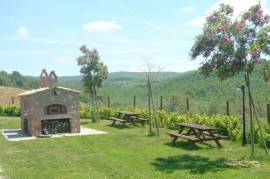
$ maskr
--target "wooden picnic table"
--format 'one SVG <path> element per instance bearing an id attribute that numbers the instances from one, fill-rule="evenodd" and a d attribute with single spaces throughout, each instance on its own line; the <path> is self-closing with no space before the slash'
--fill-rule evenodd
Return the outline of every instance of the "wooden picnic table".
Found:
<path id="1" fill-rule="evenodd" d="M 118 118 L 114 117 L 110 117 L 110 118 L 113 122 L 112 125 L 113 125 L 117 122 L 119 122 L 123 124 L 124 126 L 126 123 L 130 123 L 135 124 L 137 122 L 141 123 L 142 126 L 144 126 L 144 125 L 147 120 L 142 118 L 139 118 L 140 113 L 133 112 L 127 111 L 120 111 L 116 112 L 118 114 Z"/>
<path id="2" fill-rule="evenodd" d="M 216 133 L 217 128 L 198 124 L 190 123 L 178 123 L 175 125 L 179 126 L 179 131 L 177 132 L 167 132 L 168 135 L 174 139 L 172 141 L 174 144 L 179 137 L 182 138 L 189 140 L 194 146 L 196 142 L 200 142 L 214 140 L 218 147 L 222 147 L 221 142 L 220 144 L 219 140 L 228 138 L 226 137 L 228 136 L 222 136 Z"/>
<path id="3" fill-rule="evenodd" d="M 128 121 L 132 121 L 131 122 L 140 115 L 139 113 L 127 111 L 118 111 L 117 113 L 119 117 L 121 117 L 126 120 Z"/>

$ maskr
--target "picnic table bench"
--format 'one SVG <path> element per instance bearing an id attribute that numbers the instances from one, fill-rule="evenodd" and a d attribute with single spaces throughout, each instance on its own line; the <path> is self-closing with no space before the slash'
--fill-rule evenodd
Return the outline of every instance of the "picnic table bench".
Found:
<path id="1" fill-rule="evenodd" d="M 223 136 L 216 133 L 214 132 L 218 129 L 214 127 L 208 127 L 208 126 L 191 123 L 177 123 L 176 125 L 180 127 L 179 131 L 173 131 L 167 132 L 168 135 L 173 138 L 172 143 L 175 143 L 178 138 L 181 138 L 186 139 L 194 145 L 195 145 L 196 142 L 211 141 L 212 139 L 216 143 L 218 147 L 222 147 L 221 143 L 218 141 L 220 140 L 229 138 L 227 136 Z M 187 130 L 188 131 L 184 132 L 186 128 Z"/>
<path id="2" fill-rule="evenodd" d="M 112 124 L 113 125 L 117 122 L 122 123 L 124 125 L 128 122 L 126 120 L 114 117 L 109 117 L 109 119 L 113 121 Z"/>
<path id="3" fill-rule="evenodd" d="M 128 124 L 126 123 L 130 123 L 134 124 L 138 122 L 144 127 L 145 123 L 148 120 L 143 118 L 137 117 L 141 114 L 137 113 L 128 111 L 119 111 L 117 112 L 118 116 L 119 117 L 109 117 L 109 119 L 113 121 L 112 124 L 113 125 L 115 125 L 116 122 L 120 123 L 124 125 Z"/>

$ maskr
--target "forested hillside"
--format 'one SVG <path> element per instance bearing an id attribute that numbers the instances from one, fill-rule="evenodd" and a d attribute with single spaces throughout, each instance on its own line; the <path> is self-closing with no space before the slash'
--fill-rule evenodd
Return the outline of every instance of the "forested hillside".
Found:
<path id="1" fill-rule="evenodd" d="M 186 110 L 186 99 L 188 96 L 190 103 L 190 110 L 195 113 L 205 113 L 209 114 L 220 113 L 225 113 L 227 99 L 230 103 L 230 112 L 233 114 L 240 114 L 241 110 L 241 92 L 238 88 L 244 83 L 242 74 L 239 75 L 221 82 L 214 74 L 207 78 L 198 74 L 195 70 L 190 72 L 183 73 L 161 72 L 158 79 L 153 86 L 153 92 L 155 96 L 155 102 L 158 109 L 161 95 L 163 99 L 164 108 L 169 111 L 177 111 L 182 112 Z M 110 73 L 109 78 L 103 83 L 103 87 L 98 90 L 98 98 L 102 106 L 106 106 L 107 102 L 107 97 L 110 96 L 111 102 L 111 106 L 125 109 L 133 106 L 133 97 L 136 96 L 136 102 L 138 107 L 145 108 L 147 105 L 147 94 L 146 81 L 144 77 L 144 73 L 134 72 L 117 72 L 115 73 Z M 266 115 L 266 104 L 270 102 L 270 84 L 263 81 L 261 70 L 262 66 L 257 66 L 254 72 L 251 76 L 252 88 L 259 113 L 262 117 Z M 27 89 L 39 87 L 37 77 L 24 77 L 18 72 L 14 72 L 10 75 L 3 71 L 0 74 L 0 85 L 16 87 Z M 89 94 L 84 93 L 84 88 L 81 82 L 81 76 L 67 76 L 58 78 L 61 86 L 77 89 L 82 91 L 81 96 L 82 101 L 85 102 L 89 101 Z"/>
<path id="2" fill-rule="evenodd" d="M 213 74 L 207 78 L 198 74 L 197 71 L 182 73 L 160 73 L 160 79 L 154 83 L 153 93 L 155 94 L 155 101 L 158 108 L 160 96 L 163 96 L 163 101 L 165 109 L 171 111 L 177 111 L 182 112 L 186 110 L 186 99 L 188 96 L 190 103 L 190 110 L 197 113 L 205 113 L 209 114 L 220 113 L 225 113 L 226 105 L 226 101 L 228 100 L 230 104 L 230 109 L 232 114 L 240 114 L 241 110 L 241 91 L 239 88 L 244 82 L 242 73 L 235 77 L 222 81 L 221 81 Z M 147 92 L 146 83 L 143 73 L 137 73 L 119 72 L 110 74 L 109 79 L 103 83 L 103 88 L 99 88 L 99 98 L 101 102 L 105 106 L 107 102 L 107 96 L 110 96 L 112 106 L 125 108 L 132 107 L 133 103 L 133 96 L 136 96 L 137 100 L 137 106 L 142 107 L 146 107 L 147 101 Z M 266 115 L 266 105 L 270 100 L 270 84 L 265 82 L 262 77 L 261 72 L 262 66 L 257 66 L 251 77 L 252 88 L 259 113 L 264 116 Z M 82 85 L 79 81 L 82 77 L 61 77 L 60 80 L 62 85 L 79 89 L 83 89 Z M 82 93 L 82 101 L 87 102 L 89 95 Z"/>
<path id="3" fill-rule="evenodd" d="M 39 85 L 38 81 L 30 77 L 26 77 L 21 75 L 18 71 L 14 71 L 10 74 L 4 71 L 0 71 L 0 86 L 6 86 L 22 88 L 27 89 L 37 88 Z"/>

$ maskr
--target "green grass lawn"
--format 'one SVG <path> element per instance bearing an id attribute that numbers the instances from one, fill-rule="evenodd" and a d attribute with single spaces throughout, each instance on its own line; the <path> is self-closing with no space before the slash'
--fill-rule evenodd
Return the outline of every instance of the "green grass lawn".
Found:
<path id="1" fill-rule="evenodd" d="M 269 178 L 270 174 L 270 160 L 266 158 L 263 150 L 257 146 L 256 151 L 256 160 L 260 161 L 261 167 L 241 168 L 231 168 L 224 164 L 224 161 L 235 159 L 249 159 L 250 147 L 243 147 L 238 143 L 226 141 L 222 141 L 224 148 L 218 149 L 213 142 L 208 142 L 204 144 L 200 144 L 191 151 L 186 141 L 180 141 L 174 146 L 170 144 L 171 139 L 163 133 L 167 130 L 162 130 L 161 137 L 147 137 L 148 129 L 140 127 L 132 126 L 124 128 L 111 127 L 109 121 L 104 121 L 97 124 L 85 124 L 89 127 L 109 132 L 109 134 L 105 135 L 74 137 L 68 137 L 15 142 L 8 142 L 1 134 L 0 139 L 0 165 L 4 172 L 4 176 L 8 178 L 77 178 L 179 178 L 246 178 Z M 0 128 L 19 128 L 20 123 L 19 118 L 0 117 Z"/>

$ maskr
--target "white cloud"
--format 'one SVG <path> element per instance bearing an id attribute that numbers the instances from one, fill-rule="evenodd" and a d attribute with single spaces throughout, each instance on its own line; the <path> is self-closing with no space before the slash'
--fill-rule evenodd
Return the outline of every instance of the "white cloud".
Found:
<path id="1" fill-rule="evenodd" d="M 221 0 L 211 6 L 211 8 L 207 10 L 203 16 L 200 16 L 193 19 L 186 23 L 187 25 L 196 26 L 202 26 L 204 23 L 207 16 L 212 12 L 216 10 L 218 10 L 219 6 L 221 3 L 228 4 L 233 7 L 234 11 L 234 16 L 236 17 L 240 15 L 242 13 L 247 10 L 252 6 L 257 4 L 260 2 L 264 12 L 269 13 L 269 9 L 267 9 L 266 2 L 266 0 Z"/>
<path id="2" fill-rule="evenodd" d="M 186 23 L 187 25 L 196 26 L 200 26 L 204 24 L 206 16 L 199 16 L 201 17 L 197 17 L 191 20 Z"/>
<path id="3" fill-rule="evenodd" d="M 194 7 L 192 6 L 188 6 L 184 7 L 180 10 L 183 12 L 193 12 L 194 11 Z"/>
<path id="4" fill-rule="evenodd" d="M 122 26 L 118 23 L 114 21 L 93 21 L 95 22 L 91 22 L 83 25 L 82 28 L 87 31 L 91 31 L 102 32 L 112 31 L 122 29 Z"/>
<path id="5" fill-rule="evenodd" d="M 29 35 L 29 30 L 28 29 L 24 27 L 20 27 L 19 29 L 18 27 L 17 33 L 19 36 L 24 37 L 30 36 Z"/>

